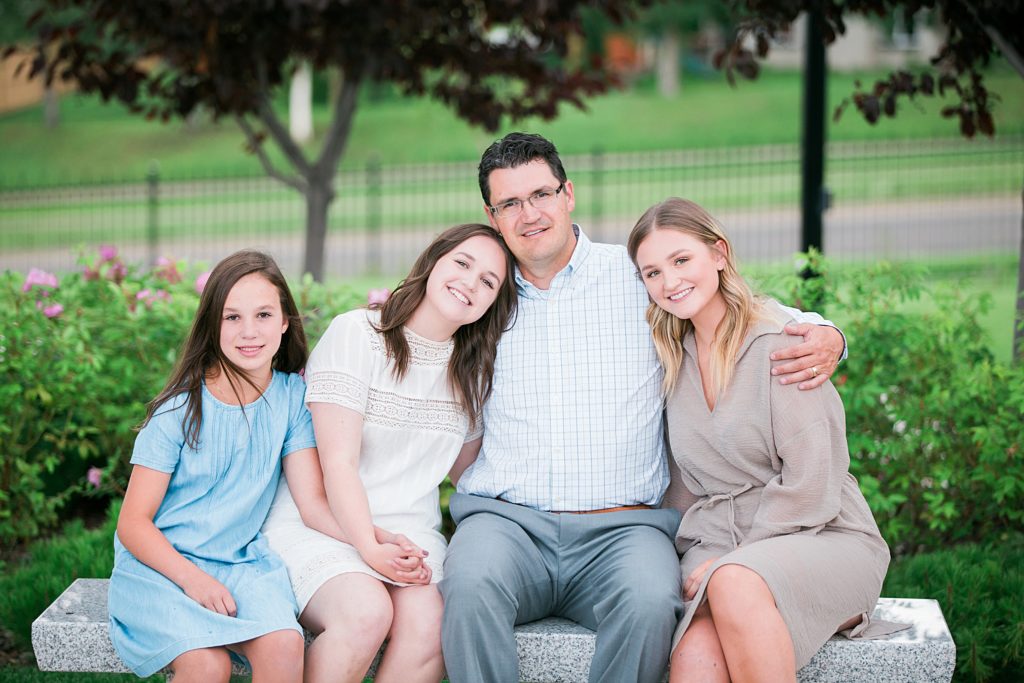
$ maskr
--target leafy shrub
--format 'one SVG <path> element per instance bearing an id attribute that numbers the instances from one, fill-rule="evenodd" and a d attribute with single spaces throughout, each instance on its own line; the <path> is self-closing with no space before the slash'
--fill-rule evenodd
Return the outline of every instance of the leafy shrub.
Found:
<path id="1" fill-rule="evenodd" d="M 7 567 L 5 572 L 0 575 L 0 594 L 4 595 L 4 600 L 0 602 L 0 624 L 12 631 L 17 643 L 27 649 L 31 647 L 31 622 L 77 578 L 109 577 L 113 566 L 113 537 L 120 505 L 118 500 L 111 507 L 105 523 L 97 529 L 86 529 L 81 520 L 72 520 L 63 528 L 61 533 L 50 538 L 38 541 L 29 546 L 25 557 L 14 566 Z"/>
<path id="2" fill-rule="evenodd" d="M 194 278 L 182 278 L 182 264 L 164 262 L 152 270 L 137 272 L 125 266 L 110 247 L 84 265 L 83 271 L 58 277 L 34 270 L 25 278 L 11 271 L 0 275 L 0 304 L 9 314 L 9 321 L 0 332 L 0 404 L 5 406 L 0 422 L 0 547 L 9 547 L 33 538 L 56 524 L 63 505 L 81 494 L 107 496 L 124 492 L 135 428 L 144 417 L 145 405 L 165 383 L 199 301 Z M 307 318 L 307 332 L 315 341 L 335 315 L 362 303 L 348 288 L 326 288 L 306 278 L 293 290 Z"/>
<path id="3" fill-rule="evenodd" d="M 984 681 L 1011 683 L 1024 680 L 1024 613 L 1020 610 L 1024 602 L 1024 536 L 1014 534 L 987 544 L 968 544 L 951 549 L 896 560 L 890 567 L 882 594 L 900 597 L 935 599 L 939 601 L 957 648 L 957 660 L 953 681 L 977 683 Z"/>
<path id="4" fill-rule="evenodd" d="M 871 268 L 834 271 L 814 253 L 808 263 L 823 276 L 807 281 L 771 281 L 768 287 L 786 301 L 816 301 L 845 332 L 852 352 L 833 377 L 845 403 L 852 472 L 857 477 L 884 535 L 898 555 L 995 537 L 1002 528 L 1021 528 L 1024 517 L 1024 419 L 1024 366 L 1009 367 L 994 361 L 977 319 L 988 306 L 987 297 L 969 298 L 956 288 L 926 292 L 920 268 L 881 263 Z"/>

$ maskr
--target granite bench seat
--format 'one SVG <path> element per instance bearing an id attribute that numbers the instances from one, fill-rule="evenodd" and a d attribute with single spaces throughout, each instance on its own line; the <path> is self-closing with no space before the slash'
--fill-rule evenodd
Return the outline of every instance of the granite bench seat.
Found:
<path id="1" fill-rule="evenodd" d="M 933 600 L 881 598 L 875 612 L 878 618 L 913 624 L 911 628 L 882 640 L 854 641 L 837 638 L 831 639 L 797 675 L 800 682 L 947 682 L 951 680 L 955 662 L 955 647 L 938 603 Z M 32 623 L 32 641 L 38 666 L 42 671 L 127 672 L 108 639 L 107 579 L 78 579 Z M 551 618 L 520 626 L 516 630 L 522 680 L 543 683 L 586 682 L 595 642 L 594 633 L 567 620 Z"/>

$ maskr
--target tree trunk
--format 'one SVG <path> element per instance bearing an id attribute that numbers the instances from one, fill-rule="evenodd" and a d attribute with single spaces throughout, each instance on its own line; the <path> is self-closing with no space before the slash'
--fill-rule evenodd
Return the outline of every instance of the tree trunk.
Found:
<path id="1" fill-rule="evenodd" d="M 59 96 L 53 87 L 47 87 L 44 91 L 43 103 L 44 121 L 46 129 L 51 130 L 56 129 L 59 124 L 60 118 L 60 113 Z"/>
<path id="2" fill-rule="evenodd" d="M 657 42 L 656 53 L 656 76 L 658 91 L 661 96 L 667 98 L 674 98 L 679 93 L 680 69 L 680 42 L 679 35 L 673 30 L 667 30 Z"/>
<path id="3" fill-rule="evenodd" d="M 1024 189 L 1022 190 L 1021 242 L 1018 269 L 1018 282 L 1016 294 L 1016 308 L 1012 352 L 1013 362 L 1018 364 L 1024 361 Z"/>
<path id="4" fill-rule="evenodd" d="M 312 112 L 312 76 L 309 62 L 302 61 L 296 69 L 291 79 L 289 102 L 289 131 L 293 140 L 301 145 L 307 142 L 312 138 L 313 131 Z"/>
<path id="5" fill-rule="evenodd" d="M 301 144 L 309 141 L 313 135 L 313 78 L 308 61 L 302 61 L 292 76 L 292 86 L 289 90 L 288 103 L 288 130 L 292 135 L 292 139 Z"/>
<path id="6" fill-rule="evenodd" d="M 324 274 L 324 253 L 326 244 L 327 216 L 329 207 L 334 198 L 332 186 L 333 173 L 325 177 L 308 177 L 308 188 L 305 194 L 307 207 L 307 225 L 303 272 L 311 274 L 316 281 L 322 282 Z"/>

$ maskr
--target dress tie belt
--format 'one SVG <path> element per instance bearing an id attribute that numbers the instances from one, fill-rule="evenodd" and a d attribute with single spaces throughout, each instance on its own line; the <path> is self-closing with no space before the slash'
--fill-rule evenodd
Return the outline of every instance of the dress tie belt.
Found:
<path id="1" fill-rule="evenodd" d="M 702 509 L 708 509 L 723 501 L 728 502 L 729 520 L 730 531 L 734 549 L 739 548 L 739 538 L 741 533 L 736 524 L 735 504 L 734 499 L 738 496 L 753 488 L 753 484 L 747 483 L 743 487 L 726 493 L 716 494 L 710 497 L 700 505 Z"/>

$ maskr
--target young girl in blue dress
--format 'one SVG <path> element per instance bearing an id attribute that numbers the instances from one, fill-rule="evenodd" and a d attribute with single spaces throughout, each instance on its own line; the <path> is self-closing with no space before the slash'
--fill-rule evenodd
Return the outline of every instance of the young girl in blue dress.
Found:
<path id="1" fill-rule="evenodd" d="M 110 633 L 118 654 L 137 675 L 148 676 L 169 665 L 177 682 L 229 680 L 232 652 L 249 660 L 254 681 L 301 681 L 303 672 L 303 637 L 287 571 L 260 533 L 283 467 L 289 480 L 308 482 L 302 489 L 314 492 L 298 500 L 305 523 L 332 536 L 340 533 L 326 504 L 310 415 L 303 401 L 306 385 L 297 373 L 307 361 L 307 346 L 297 306 L 276 263 L 262 252 L 242 251 L 223 259 L 213 271 L 202 294 L 196 316 L 177 365 L 164 390 L 150 403 L 130 461 L 134 465 L 117 525 L 114 568 L 109 589 Z"/>

